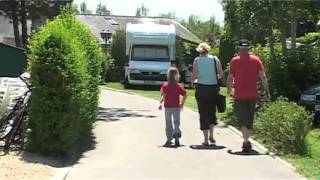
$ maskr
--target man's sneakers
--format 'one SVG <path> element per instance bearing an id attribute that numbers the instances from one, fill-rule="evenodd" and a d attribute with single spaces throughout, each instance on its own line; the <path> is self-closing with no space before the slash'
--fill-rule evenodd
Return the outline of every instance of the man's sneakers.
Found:
<path id="1" fill-rule="evenodd" d="M 249 142 L 244 142 L 242 148 L 243 149 L 242 152 L 245 153 L 250 153 L 252 149 L 252 146 L 250 142 L 248 141 Z"/>
<path id="2" fill-rule="evenodd" d="M 180 146 L 179 135 L 174 135 L 175 145 L 176 146 Z M 180 137 L 181 137 L 181 136 L 180 135 Z"/>

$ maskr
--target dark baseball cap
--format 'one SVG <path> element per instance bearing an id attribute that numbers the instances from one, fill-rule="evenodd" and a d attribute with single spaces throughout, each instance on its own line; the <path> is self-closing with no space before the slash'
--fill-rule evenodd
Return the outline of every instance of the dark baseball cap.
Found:
<path id="1" fill-rule="evenodd" d="M 249 41 L 246 39 L 241 39 L 239 42 L 239 46 L 246 47 L 250 47 L 251 45 L 250 41 Z"/>

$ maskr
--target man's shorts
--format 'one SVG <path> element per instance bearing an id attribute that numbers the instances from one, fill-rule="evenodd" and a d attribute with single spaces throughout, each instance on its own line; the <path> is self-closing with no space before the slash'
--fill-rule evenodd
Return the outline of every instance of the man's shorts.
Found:
<path id="1" fill-rule="evenodd" d="M 239 121 L 241 127 L 247 127 L 247 129 L 252 129 L 253 127 L 254 114 L 255 112 L 256 100 L 235 100 L 235 108 L 234 110 L 235 114 Z"/>

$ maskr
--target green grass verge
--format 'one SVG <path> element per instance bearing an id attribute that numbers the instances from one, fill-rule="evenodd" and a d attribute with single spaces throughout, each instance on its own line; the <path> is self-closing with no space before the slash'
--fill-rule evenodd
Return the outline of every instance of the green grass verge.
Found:
<path id="1" fill-rule="evenodd" d="M 286 159 L 296 167 L 298 172 L 306 176 L 307 178 L 312 179 L 320 179 L 320 129 L 315 129 L 311 131 L 310 131 L 307 136 L 306 141 L 308 149 L 308 155 L 305 156 L 291 155 L 284 156 L 285 160 Z"/>

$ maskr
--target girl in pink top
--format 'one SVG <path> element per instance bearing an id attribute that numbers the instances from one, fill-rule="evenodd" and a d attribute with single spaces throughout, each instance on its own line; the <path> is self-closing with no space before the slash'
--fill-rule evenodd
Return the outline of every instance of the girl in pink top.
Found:
<path id="1" fill-rule="evenodd" d="M 165 113 L 166 127 L 166 132 L 167 140 L 164 146 L 171 146 L 172 144 L 172 140 L 174 137 L 175 141 L 175 146 L 180 146 L 179 138 L 181 137 L 181 131 L 179 127 L 180 125 L 180 112 L 184 105 L 187 96 L 186 91 L 183 86 L 179 82 L 180 77 L 179 72 L 177 68 L 172 67 L 168 71 L 167 76 L 168 82 L 164 83 L 161 88 L 160 93 L 161 91 L 161 96 L 159 110 L 161 110 L 163 102 L 164 102 Z M 182 97 L 181 102 L 180 99 L 181 95 Z"/>

